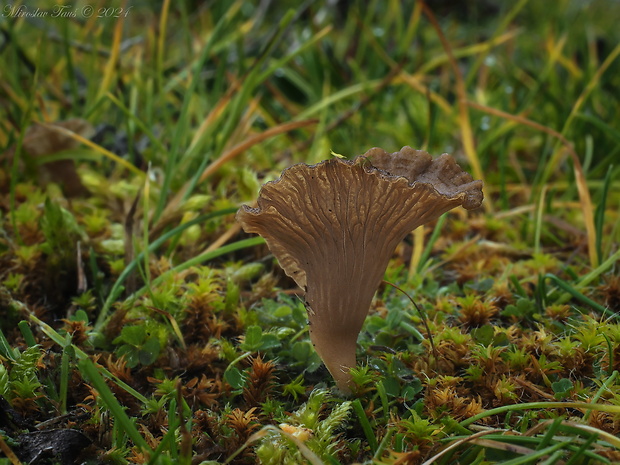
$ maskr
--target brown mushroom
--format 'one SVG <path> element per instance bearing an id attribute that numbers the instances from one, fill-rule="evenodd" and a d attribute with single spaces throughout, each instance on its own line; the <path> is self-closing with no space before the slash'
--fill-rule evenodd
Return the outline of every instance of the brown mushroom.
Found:
<path id="1" fill-rule="evenodd" d="M 389 260 L 398 244 L 410 231 L 459 205 L 471 210 L 480 206 L 483 198 L 481 181 L 476 181 L 461 169 L 450 155 L 446 154 L 434 159 L 426 152 L 404 147 L 401 151 L 390 154 L 376 147 L 351 161 L 335 158 L 314 165 L 296 164 L 285 170 L 279 179 L 265 184 L 260 191 L 257 209 L 243 205 L 236 216 L 246 232 L 260 234 L 286 273 L 304 290 L 309 322 L 310 337 L 317 352 L 334 378 L 339 389 L 346 393 L 350 392 L 351 375 L 348 370 L 356 364 L 355 354 L 357 338 L 369 309 L 373 296 L 381 282 Z"/>

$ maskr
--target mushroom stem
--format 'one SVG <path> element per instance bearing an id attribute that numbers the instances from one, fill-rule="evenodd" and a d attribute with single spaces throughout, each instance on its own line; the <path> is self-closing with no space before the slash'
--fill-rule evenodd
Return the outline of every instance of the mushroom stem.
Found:
<path id="1" fill-rule="evenodd" d="M 335 381 L 338 389 L 344 394 L 350 394 L 352 386 L 352 377 L 350 373 L 350 369 L 356 366 L 356 346 L 358 333 L 335 331 L 324 328 L 318 328 L 316 324 L 310 327 L 310 338 L 317 352 Z"/>

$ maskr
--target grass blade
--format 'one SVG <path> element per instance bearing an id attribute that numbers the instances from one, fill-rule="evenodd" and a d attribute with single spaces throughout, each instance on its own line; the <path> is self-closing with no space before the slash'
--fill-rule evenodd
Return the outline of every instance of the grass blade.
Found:
<path id="1" fill-rule="evenodd" d="M 265 243 L 263 237 L 254 237 L 252 238 L 246 239 L 230 244 L 221 247 L 213 251 L 206 252 L 175 267 L 166 271 L 151 282 L 151 286 L 155 286 L 169 278 L 172 274 L 181 272 L 191 267 L 240 249 L 247 248 Z M 135 298 L 147 292 L 148 287 L 144 286 L 129 297 Z"/>
<path id="2" fill-rule="evenodd" d="M 377 451 L 378 447 L 377 439 L 359 399 L 355 399 L 352 403 L 352 405 L 360 422 L 360 424 L 369 443 L 371 450 L 373 454 Z"/>
<path id="3" fill-rule="evenodd" d="M 149 454 L 150 450 L 145 440 L 136 428 L 133 422 L 127 415 L 124 408 L 119 403 L 110 389 L 107 385 L 94 364 L 90 359 L 86 358 L 78 362 L 79 371 L 84 374 L 97 390 L 102 400 L 112 414 L 117 424 L 144 453 Z"/>
<path id="4" fill-rule="evenodd" d="M 95 328 L 99 330 L 107 318 L 110 309 L 114 301 L 118 296 L 122 290 L 122 284 L 134 270 L 146 254 L 154 252 L 160 246 L 168 240 L 193 225 L 198 224 L 219 216 L 235 213 L 238 208 L 224 209 L 197 217 L 178 226 L 150 243 L 146 251 L 143 251 L 134 258 L 126 267 L 117 279 L 112 287 L 95 323 Z"/>
<path id="5" fill-rule="evenodd" d="M 594 221 L 595 221 L 596 237 L 596 242 L 595 246 L 599 263 L 603 260 L 602 241 L 607 197 L 611 180 L 611 176 L 613 165 L 610 165 L 608 169 L 605 177 L 601 194 L 601 200 L 596 209 Z"/>

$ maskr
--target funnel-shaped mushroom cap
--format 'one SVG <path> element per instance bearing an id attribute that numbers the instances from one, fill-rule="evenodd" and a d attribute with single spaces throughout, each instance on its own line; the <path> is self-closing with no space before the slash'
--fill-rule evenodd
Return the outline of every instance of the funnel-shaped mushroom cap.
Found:
<path id="1" fill-rule="evenodd" d="M 475 181 L 459 167 L 450 155 L 444 154 L 434 160 L 428 153 L 405 147 L 392 155 L 376 147 L 351 161 L 335 158 L 314 165 L 298 164 L 286 169 L 278 180 L 265 184 L 260 191 L 257 209 L 243 205 L 236 216 L 246 232 L 260 234 L 285 271 L 305 292 L 311 339 L 317 351 L 342 391 L 349 392 L 350 378 L 349 369 L 355 366 L 356 341 L 374 295 L 382 279 L 389 260 L 397 245 L 410 231 L 459 205 L 471 210 L 480 206 L 483 198 L 481 181 Z"/>

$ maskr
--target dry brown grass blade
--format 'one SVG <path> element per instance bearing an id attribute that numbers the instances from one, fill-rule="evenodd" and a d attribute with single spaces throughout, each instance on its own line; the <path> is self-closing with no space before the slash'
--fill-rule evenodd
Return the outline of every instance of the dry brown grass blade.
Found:
<path id="1" fill-rule="evenodd" d="M 559 423 L 573 428 L 578 429 L 591 434 L 597 434 L 599 438 L 607 442 L 617 448 L 620 448 L 620 439 L 614 435 L 592 426 L 583 424 L 568 420 L 564 420 Z M 526 433 L 525 431 L 524 436 L 534 436 L 549 425 L 555 422 L 553 420 L 546 420 L 530 428 Z"/>
<path id="2" fill-rule="evenodd" d="M 416 274 L 422 255 L 424 248 L 425 228 L 424 224 L 412 231 L 413 245 L 408 274 L 410 278 Z"/>
<path id="3" fill-rule="evenodd" d="M 437 105 L 449 116 L 452 112 L 452 107 L 449 102 L 436 92 L 429 89 L 422 81 L 423 77 L 419 76 L 418 74 L 414 75 L 409 74 L 404 71 L 397 77 L 403 82 L 415 90 L 428 96 L 431 101 Z"/>
<path id="4" fill-rule="evenodd" d="M 560 133 L 548 127 L 519 115 L 515 115 L 470 101 L 466 101 L 467 105 L 471 107 L 487 113 L 496 116 L 528 126 L 552 136 L 558 139 L 563 145 L 573 160 L 574 173 L 579 195 L 581 208 L 586 230 L 590 263 L 593 268 L 598 267 L 598 257 L 596 253 L 596 230 L 594 220 L 594 210 L 586 179 L 583 170 L 580 160 L 571 143 Z"/>
<path id="5" fill-rule="evenodd" d="M 249 137 L 244 141 L 238 144 L 227 151 L 205 168 L 200 177 L 198 183 L 202 182 L 213 174 L 225 164 L 253 146 L 267 139 L 286 132 L 312 125 L 317 123 L 318 119 L 308 119 L 310 120 L 296 121 L 282 124 L 271 128 L 261 133 Z M 189 182 L 184 185 L 170 201 L 164 210 L 157 224 L 153 229 L 157 230 L 161 225 L 166 223 L 177 214 L 183 199 L 192 183 Z"/>
<path id="6" fill-rule="evenodd" d="M 250 99 L 249 99 L 245 110 L 237 122 L 236 126 L 232 131 L 230 137 L 230 141 L 237 141 L 242 140 L 252 133 L 252 125 L 260 113 L 261 96 L 256 96 Z M 225 162 L 210 173 L 205 174 L 209 168 L 208 166 L 203 173 L 199 183 L 205 180 L 222 166 Z M 229 145 L 225 145 L 222 150 L 229 150 Z M 224 152 L 225 155 L 228 152 Z"/>
<path id="7" fill-rule="evenodd" d="M 87 291 L 88 287 L 87 277 L 84 268 L 84 264 L 82 258 L 81 241 L 77 241 L 77 252 L 76 257 L 77 265 L 76 263 L 77 275 L 77 286 L 76 290 L 79 295 Z"/>
<path id="8" fill-rule="evenodd" d="M 239 87 L 239 81 L 234 78 L 234 76 L 230 76 L 228 77 L 234 81 L 228 90 L 214 106 L 198 128 L 189 146 L 188 151 L 192 151 L 199 141 L 201 137 L 213 123 L 223 112 Z"/>
<path id="9" fill-rule="evenodd" d="M 487 430 L 476 433 L 470 436 L 453 442 L 438 453 L 423 463 L 422 465 L 430 465 L 432 464 L 448 452 L 464 444 L 474 441 L 483 436 L 496 433 L 502 433 L 506 431 L 499 429 L 490 429 L 492 430 Z"/>
<path id="10" fill-rule="evenodd" d="M 443 33 L 431 9 L 422 1 L 422 7 L 424 12 L 437 34 L 449 59 L 454 74 L 458 99 L 459 117 L 459 123 L 461 131 L 463 147 L 465 153 L 473 171 L 475 178 L 480 180 L 485 181 L 484 174 L 478 157 L 476 151 L 472 129 L 467 106 L 467 97 L 465 83 L 459 67 L 450 45 Z M 492 203 L 488 201 L 483 203 L 486 212 L 493 212 Z"/>
<path id="11" fill-rule="evenodd" d="M 38 123 L 42 126 L 65 135 L 84 145 L 88 146 L 96 152 L 101 154 L 117 163 L 141 178 L 145 177 L 145 173 L 125 159 L 119 156 L 86 138 L 68 129 L 56 125 L 44 123 Z"/>
<path id="12" fill-rule="evenodd" d="M 527 455 L 535 453 L 536 451 L 532 449 L 515 444 L 505 443 L 498 441 L 486 439 L 475 439 L 469 442 L 482 447 L 490 448 L 507 452 L 514 454 Z"/>
<path id="13" fill-rule="evenodd" d="M 240 232 L 242 226 L 238 223 L 236 223 L 229 228 L 216 240 L 209 245 L 201 254 L 207 253 L 217 249 L 225 244 L 229 240 Z"/>
<path id="14" fill-rule="evenodd" d="M 1 435 L 0 437 L 0 449 L 6 456 L 10 461 L 12 465 L 22 465 L 22 463 L 17 456 L 3 439 Z"/>
<path id="15" fill-rule="evenodd" d="M 120 15 L 120 17 L 116 23 L 114 29 L 113 38 L 113 42 L 109 59 L 106 64 L 102 81 L 101 81 L 98 94 L 97 99 L 101 99 L 105 95 L 109 88 L 113 78 L 114 71 L 118 64 L 121 41 L 122 38 L 125 15 Z M 121 11 L 125 11 L 126 0 L 121 3 Z"/>
<path id="16" fill-rule="evenodd" d="M 259 134 L 250 137 L 239 144 L 233 147 L 222 155 L 208 166 L 206 168 L 201 175 L 199 182 L 203 182 L 207 178 L 213 174 L 226 163 L 230 161 L 251 147 L 267 139 L 286 132 L 312 125 L 317 123 L 318 119 L 309 119 L 311 120 L 297 121 L 283 124 L 269 129 Z"/>
<path id="17" fill-rule="evenodd" d="M 158 32 L 157 47 L 156 57 L 158 70 L 163 76 L 163 71 L 164 53 L 166 42 L 166 35 L 171 2 L 168 0 L 164 0 L 161 9 L 161 11 Z"/>
<path id="18" fill-rule="evenodd" d="M 213 107 L 196 131 L 191 141 L 187 151 L 192 152 L 207 130 L 224 111 L 231 101 L 233 97 L 238 91 L 242 84 L 243 80 L 238 78 L 232 73 L 227 73 L 226 75 L 229 82 L 230 82 L 230 86 L 226 92 Z M 246 111 L 246 115 L 253 115 L 253 111 Z M 250 104 L 254 107 L 258 105 L 255 103 Z M 259 100 L 258 98 L 254 98 L 252 102 Z"/>

